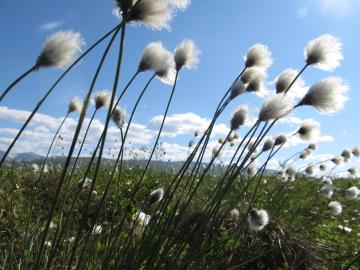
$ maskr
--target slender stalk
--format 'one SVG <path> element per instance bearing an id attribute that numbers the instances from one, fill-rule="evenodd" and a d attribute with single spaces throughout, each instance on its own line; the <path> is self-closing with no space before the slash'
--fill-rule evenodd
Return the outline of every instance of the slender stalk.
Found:
<path id="1" fill-rule="evenodd" d="M 20 81 L 38 68 L 36 64 L 26 71 L 16 79 L 5 89 L 1 95 L 0 99 L 0 103 L 14 86 L 20 82 Z"/>
<path id="2" fill-rule="evenodd" d="M 124 136 L 122 136 L 122 144 L 115 163 L 112 170 L 108 182 L 107 180 L 107 185 L 105 189 L 98 205 L 95 211 L 95 215 L 92 220 L 92 228 L 96 223 L 96 221 L 99 213 L 104 203 L 110 187 L 116 172 L 116 169 L 120 159 L 121 158 L 124 151 L 124 147 L 128 132 L 133 119 L 134 115 L 141 100 L 148 88 L 153 79 L 155 78 L 156 74 L 154 74 L 148 81 L 143 89 L 136 102 L 133 109 L 127 126 L 125 132 Z M 85 249 L 83 248 L 82 252 L 81 253 L 79 261 L 83 258 Z M 89 237 L 87 236 L 84 246 L 85 247 Z M 123 225 L 118 226 L 121 228 L 122 226 Z M 122 135 L 122 131 L 121 129 L 121 133 Z M 121 166 L 120 169 L 121 171 Z"/>
<path id="3" fill-rule="evenodd" d="M 171 93 L 170 97 L 168 101 L 167 105 L 162 121 L 159 131 L 149 158 L 146 164 L 145 168 L 139 181 L 137 184 L 137 185 L 132 193 L 132 200 L 134 197 L 141 185 L 145 176 L 151 161 L 156 148 L 160 138 L 163 128 L 167 115 L 173 96 L 176 88 L 178 75 L 179 72 L 177 71 L 175 76 L 175 80 Z"/>
<path id="4" fill-rule="evenodd" d="M 69 260 L 67 265 L 67 269 L 70 270 L 72 262 L 74 259 L 76 251 L 80 238 L 81 233 L 83 228 L 85 224 L 86 215 L 87 215 L 91 197 L 95 184 L 100 166 L 101 161 L 105 143 L 106 141 L 106 136 L 108 127 L 112 113 L 109 109 L 105 123 L 103 138 L 102 139 L 96 166 L 95 168 L 94 177 L 90 189 L 86 204 L 85 205 L 82 217 L 76 238 L 74 242 Z M 126 24 L 124 23 L 121 29 L 120 44 L 119 50 L 116 70 L 111 99 L 110 104 L 110 108 L 113 108 L 114 101 L 119 81 L 122 62 L 125 36 Z M 78 261 L 78 265 L 82 262 Z"/>
<path id="5" fill-rule="evenodd" d="M 63 125 L 68 117 L 70 113 L 68 112 L 62 121 L 55 134 L 48 149 L 46 156 L 43 162 L 36 186 L 35 191 L 35 193 L 30 203 L 29 215 L 28 216 L 25 232 L 26 237 L 28 234 L 28 230 L 31 220 L 33 208 L 34 203 L 37 197 L 38 191 L 39 186 L 41 181 L 42 175 L 44 171 L 45 166 L 53 145 Z M 24 247 L 25 245 L 27 241 L 24 241 Z"/>
<path id="6" fill-rule="evenodd" d="M 63 168 L 57 188 L 51 208 L 50 212 L 48 216 L 46 225 L 44 230 L 43 235 L 40 241 L 40 248 L 38 251 L 37 257 L 35 261 L 35 269 L 39 269 L 40 264 L 42 256 L 42 252 L 43 248 L 49 228 L 51 220 L 55 210 L 59 197 L 62 186 L 66 176 L 68 167 L 69 167 L 70 163 L 77 141 L 84 120 L 86 115 L 87 108 L 89 104 L 90 97 L 93 90 L 99 74 L 104 62 L 110 48 L 118 32 L 123 25 L 123 23 L 113 29 L 113 31 L 109 32 L 107 36 L 113 33 L 113 36 L 103 54 L 92 81 L 90 88 L 86 97 L 84 101 L 84 105 L 82 110 L 80 116 L 78 123 L 68 155 Z M 34 110 L 33 113 L 34 115 L 36 110 Z M 50 263 L 52 258 L 49 258 Z M 30 118 L 27 120 L 29 121 L 32 119 Z M 95 43 L 94 45 L 91 47 L 95 47 Z"/>
<path id="7" fill-rule="evenodd" d="M 288 92 L 292 86 L 293 86 L 296 81 L 306 69 L 306 68 L 310 65 L 306 63 L 305 65 L 293 80 L 286 90 L 285 89 L 284 96 L 288 93 Z"/>
<path id="8" fill-rule="evenodd" d="M 45 101 L 55 88 L 61 81 L 72 69 L 75 65 L 104 40 L 109 36 L 116 31 L 118 31 L 122 27 L 122 23 L 115 27 L 103 36 L 98 40 L 88 49 L 71 64 L 62 74 L 55 82 L 41 99 L 35 107 L 30 115 L 19 131 L 14 139 L 3 155 L 3 156 L 0 162 L 0 167 L 2 166 L 10 152 L 21 135 L 36 113 L 40 108 Z"/>

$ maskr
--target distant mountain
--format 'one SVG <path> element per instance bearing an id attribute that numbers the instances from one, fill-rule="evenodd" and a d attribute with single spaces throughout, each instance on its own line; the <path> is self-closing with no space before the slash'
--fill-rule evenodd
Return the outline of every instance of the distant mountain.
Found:
<path id="1" fill-rule="evenodd" d="M 29 162 L 39 160 L 43 158 L 43 156 L 37 154 L 32 152 L 26 152 L 22 153 L 19 153 L 11 156 L 7 159 L 10 160 L 20 162 Z M 5 152 L 1 151 L 0 152 L 0 157 L 2 158 Z"/>
<path id="2" fill-rule="evenodd" d="M 174 173 L 178 172 L 180 170 L 184 163 L 183 161 L 172 161 L 174 162 L 167 161 L 163 161 L 153 160 L 150 166 L 152 170 L 159 171 Z M 31 152 L 25 152 L 16 154 L 8 158 L 8 161 L 25 162 L 31 162 L 40 161 L 44 159 L 44 157 L 35 153 Z M 145 166 L 148 160 L 124 160 L 124 166 L 132 168 L 140 167 L 140 168 Z M 210 172 L 215 175 L 221 175 L 226 171 L 226 167 L 218 164 L 214 164 Z M 64 156 L 50 157 L 49 163 L 54 165 L 59 164 L 63 164 L 67 158 Z M 88 157 L 81 157 L 78 161 L 78 167 L 86 166 L 90 158 Z M 115 160 L 106 158 L 102 158 L 102 164 L 106 166 L 114 165 Z M 270 169 L 266 169 L 263 176 L 270 176 L 274 175 L 275 171 Z M 200 168 L 204 169 L 207 165 L 207 163 L 203 163 Z M 3 156 L 4 152 L 0 150 L 0 158 Z M 193 167 L 194 163 L 193 162 L 190 166 L 191 169 Z M 72 158 L 71 165 L 75 159 L 76 158 Z"/>

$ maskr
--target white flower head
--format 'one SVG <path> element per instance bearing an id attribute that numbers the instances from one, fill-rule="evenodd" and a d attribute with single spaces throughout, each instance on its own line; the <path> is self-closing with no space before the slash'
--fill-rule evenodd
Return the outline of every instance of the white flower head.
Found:
<path id="1" fill-rule="evenodd" d="M 246 86 L 241 80 L 237 80 L 232 86 L 231 88 L 230 99 L 234 99 L 236 97 L 240 95 L 246 91 Z"/>
<path id="2" fill-rule="evenodd" d="M 322 184 L 331 185 L 332 185 L 332 181 L 331 178 L 327 177 L 323 177 L 322 180 L 321 178 Z"/>
<path id="3" fill-rule="evenodd" d="M 233 112 L 231 117 L 230 124 L 231 130 L 235 130 L 239 128 L 241 126 L 245 124 L 246 119 L 248 111 L 248 107 L 244 105 L 240 106 Z"/>
<path id="4" fill-rule="evenodd" d="M 105 108 L 105 109 L 109 109 L 110 104 L 111 100 L 111 92 L 104 90 L 105 91 L 101 91 L 95 94 L 94 99 L 96 109 Z"/>
<path id="5" fill-rule="evenodd" d="M 306 141 L 311 141 L 316 140 L 319 138 L 320 134 L 320 124 L 317 122 L 311 119 L 305 119 L 301 124 L 297 132 L 299 134 L 300 138 Z"/>
<path id="6" fill-rule="evenodd" d="M 320 190 L 321 194 L 326 198 L 330 198 L 332 197 L 334 193 L 334 189 L 332 185 L 325 184 L 325 186 L 324 184 Z"/>
<path id="7" fill-rule="evenodd" d="M 319 167 L 320 171 L 325 171 L 327 168 L 328 167 L 324 164 L 320 164 Z"/>
<path id="8" fill-rule="evenodd" d="M 149 204 L 151 205 L 161 201 L 163 198 L 164 194 L 164 190 L 163 188 L 159 188 L 155 190 L 154 190 L 150 193 L 149 200 Z"/>
<path id="9" fill-rule="evenodd" d="M 341 110 L 344 106 L 348 98 L 346 94 L 350 87 L 344 83 L 340 77 L 331 77 L 326 79 L 322 80 L 311 86 L 309 90 L 296 107 L 306 105 L 312 106 L 319 110 L 322 114 L 332 114 Z"/>
<path id="10" fill-rule="evenodd" d="M 245 91 L 252 92 L 257 92 L 261 91 L 264 87 L 262 82 L 266 79 L 267 75 L 264 69 L 262 68 L 254 67 L 250 67 L 252 68 L 247 68 L 243 73 L 240 78 L 243 83 L 247 85 Z"/>
<path id="11" fill-rule="evenodd" d="M 102 233 L 102 229 L 103 230 L 101 225 L 95 225 L 93 228 L 92 233 L 93 235 L 97 235 Z"/>
<path id="12" fill-rule="evenodd" d="M 248 67 L 258 67 L 266 69 L 270 66 L 272 65 L 273 61 L 271 53 L 268 48 L 267 46 L 260 44 L 254 44 L 249 50 L 244 60 L 245 62 L 245 66 Z"/>
<path id="13" fill-rule="evenodd" d="M 331 160 L 335 165 L 339 165 L 343 163 L 344 162 L 344 158 L 341 156 L 333 158 Z"/>
<path id="14" fill-rule="evenodd" d="M 78 188 L 86 188 L 90 189 L 92 183 L 92 179 L 91 179 L 87 177 L 85 179 L 81 178 L 78 182 Z"/>
<path id="15" fill-rule="evenodd" d="M 298 74 L 298 71 L 290 68 L 285 70 L 275 79 L 275 83 L 276 93 L 282 93 L 288 90 L 291 84 L 294 83 L 291 88 L 295 88 L 295 92 L 297 88 L 302 87 L 304 86 L 304 82 L 301 78 L 297 78 L 297 80 L 293 83 L 293 82 L 294 81 Z"/>
<path id="16" fill-rule="evenodd" d="M 115 14 L 124 19 L 128 22 L 135 22 L 142 23 L 152 29 L 158 30 L 165 29 L 170 29 L 170 22 L 172 19 L 175 5 L 170 5 L 169 0 L 115 0 Z"/>
<path id="17" fill-rule="evenodd" d="M 230 213 L 231 218 L 236 222 L 238 222 L 240 218 L 240 213 L 238 209 L 235 208 L 231 210 Z"/>
<path id="18" fill-rule="evenodd" d="M 70 31 L 59 31 L 48 37 L 44 44 L 40 54 L 37 59 L 36 64 L 37 68 L 55 67 L 58 68 L 65 68 L 73 63 L 78 55 L 81 51 L 85 43 L 83 39 L 79 33 Z"/>
<path id="19" fill-rule="evenodd" d="M 68 113 L 77 112 L 79 112 L 79 114 L 82 110 L 83 105 L 81 99 L 79 97 L 75 96 L 70 102 L 68 106 Z"/>
<path id="20" fill-rule="evenodd" d="M 268 224 L 269 220 L 269 216 L 267 211 L 265 210 L 257 210 L 253 209 L 255 210 L 251 210 L 247 219 L 249 224 L 251 228 L 252 229 L 256 231 L 260 231 Z"/>
<path id="21" fill-rule="evenodd" d="M 222 153 L 221 149 L 220 151 L 220 146 L 219 145 L 215 146 L 212 150 L 212 154 L 213 158 L 217 158 L 221 157 Z"/>
<path id="22" fill-rule="evenodd" d="M 126 114 L 124 110 L 122 108 L 118 107 L 116 108 L 115 108 L 112 114 L 111 118 L 114 123 L 117 127 L 121 129 L 124 126 L 125 122 L 125 118 Z"/>
<path id="23" fill-rule="evenodd" d="M 184 67 L 189 68 L 187 69 L 192 69 L 196 68 L 198 61 L 199 63 L 199 58 L 200 52 L 197 48 L 196 44 L 191 40 L 187 39 L 183 41 L 176 47 L 174 55 L 175 65 L 177 71 L 179 71 Z"/>
<path id="24" fill-rule="evenodd" d="M 357 172 L 357 168 L 354 166 L 352 167 L 347 170 L 351 176 L 356 176 Z"/>
<path id="25" fill-rule="evenodd" d="M 300 158 L 305 160 L 306 159 L 310 156 L 312 155 L 312 150 L 309 148 L 307 148 L 303 150 L 299 157 Z"/>
<path id="26" fill-rule="evenodd" d="M 314 166 L 313 165 L 309 165 L 305 170 L 305 173 L 311 176 L 314 175 Z"/>
<path id="27" fill-rule="evenodd" d="M 285 172 L 287 176 L 295 176 L 297 171 L 296 170 L 295 166 L 293 165 L 289 166 L 288 168 L 286 168 Z"/>
<path id="28" fill-rule="evenodd" d="M 253 161 L 250 165 L 249 167 L 248 165 L 247 172 L 246 170 L 248 176 L 250 177 L 254 177 L 255 176 L 257 171 L 256 162 L 253 158 L 253 156 L 251 160 Z"/>
<path id="29" fill-rule="evenodd" d="M 140 240 L 144 231 L 145 227 L 149 224 L 151 217 L 152 216 L 148 215 L 141 211 L 137 211 L 132 217 L 131 228 L 133 228 L 133 230 L 132 234 L 136 242 Z"/>
<path id="30" fill-rule="evenodd" d="M 276 146 L 285 144 L 287 141 L 287 136 L 283 134 L 279 135 L 275 138 L 275 140 L 274 145 Z"/>
<path id="31" fill-rule="evenodd" d="M 359 147 L 355 147 L 352 149 L 352 153 L 355 157 L 359 157 L 360 155 L 360 148 Z"/>
<path id="32" fill-rule="evenodd" d="M 347 199 L 355 199 L 359 197 L 360 193 L 360 191 L 358 187 L 354 186 L 351 187 L 345 190 L 345 195 Z"/>
<path id="33" fill-rule="evenodd" d="M 344 149 L 341 154 L 341 156 L 345 159 L 343 160 L 347 160 L 351 159 L 351 155 L 352 155 L 351 151 L 347 149 Z"/>
<path id="34" fill-rule="evenodd" d="M 173 84 L 175 79 L 175 66 L 174 57 L 172 53 L 165 48 L 161 42 L 151 42 L 144 50 L 139 64 L 138 71 L 143 72 L 149 70 L 153 70 L 156 74 L 164 83 Z"/>
<path id="35" fill-rule="evenodd" d="M 335 201 L 331 201 L 333 202 L 330 202 L 328 206 L 330 211 L 332 215 L 337 216 L 335 215 L 339 215 L 341 214 L 343 209 L 342 210 L 342 206 L 339 202 Z"/>
<path id="36" fill-rule="evenodd" d="M 50 230 L 51 228 L 52 230 L 57 228 L 59 226 L 57 224 L 51 221 L 49 226 Z"/>
<path id="37" fill-rule="evenodd" d="M 262 121 L 268 121 L 274 119 L 278 119 L 285 116 L 291 112 L 292 110 L 292 106 L 291 101 L 288 97 L 283 95 L 284 94 L 276 94 L 276 95 L 268 97 L 264 102 L 260 110 L 259 116 L 259 120 Z"/>
<path id="38" fill-rule="evenodd" d="M 264 143 L 262 148 L 262 152 L 265 152 L 271 150 L 274 146 L 275 143 L 273 138 L 271 137 L 270 137 L 266 139 Z"/>
<path id="39" fill-rule="evenodd" d="M 190 140 L 188 143 L 188 147 L 190 148 L 194 146 L 195 142 L 194 140 Z"/>
<path id="40" fill-rule="evenodd" d="M 314 152 L 317 148 L 317 145 L 314 143 L 310 143 L 312 144 L 309 144 L 307 148 L 313 150 Z"/>
<path id="41" fill-rule="evenodd" d="M 340 62 L 343 58 L 342 51 L 342 45 L 341 41 L 337 38 L 329 34 L 325 34 L 309 42 L 304 51 L 305 58 L 307 65 L 313 65 L 318 68 L 325 71 L 332 71 L 337 68 L 340 64 Z"/>
<path id="42" fill-rule="evenodd" d="M 31 164 L 31 168 L 32 172 L 36 173 L 37 172 L 39 171 L 39 165 L 36 164 L 36 163 L 32 163 L 34 164 Z"/>

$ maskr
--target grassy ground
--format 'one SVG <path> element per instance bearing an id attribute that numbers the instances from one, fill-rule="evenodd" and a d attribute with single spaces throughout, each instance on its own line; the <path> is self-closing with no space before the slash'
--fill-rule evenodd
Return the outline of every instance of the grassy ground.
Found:
<path id="1" fill-rule="evenodd" d="M 220 207 L 222 213 L 227 213 L 230 203 L 236 202 L 236 207 L 240 213 L 239 220 L 234 220 L 228 213 L 224 221 L 218 216 L 219 226 L 207 227 L 203 235 L 192 235 L 191 233 L 198 220 L 202 219 L 200 210 L 207 200 L 209 194 L 219 180 L 217 176 L 208 176 L 186 213 L 172 232 L 153 237 L 170 237 L 173 242 L 183 246 L 187 254 L 180 264 L 174 259 L 177 255 L 175 251 L 168 251 L 166 257 L 158 261 L 158 269 L 180 268 L 195 269 L 340 269 L 351 262 L 360 248 L 360 200 L 345 199 L 344 190 L 350 186 L 358 184 L 358 180 L 334 180 L 335 193 L 332 199 L 324 198 L 319 192 L 322 184 L 310 178 L 300 178 L 293 182 L 283 182 L 274 177 L 263 177 L 255 197 L 257 209 L 266 209 L 270 216 L 270 222 L 264 230 L 257 233 L 249 229 L 246 219 L 248 200 L 239 197 L 240 181 L 236 183 Z M 0 269 L 25 269 L 32 266 L 33 256 L 38 248 L 37 241 L 44 225 L 55 193 L 59 171 L 45 174 L 36 193 L 38 173 L 32 173 L 28 166 L 22 165 L 0 170 Z M 132 215 L 139 209 L 150 215 L 155 215 L 156 206 L 143 206 L 150 192 L 159 187 L 166 188 L 173 176 L 165 173 L 153 172 L 148 174 L 140 191 L 133 201 L 129 199 L 134 185 L 140 174 L 139 170 L 134 168 L 123 173 L 120 181 L 114 184 L 96 223 L 102 227 L 101 233 L 91 235 L 90 244 L 86 249 L 86 259 L 83 265 L 84 269 L 94 269 L 105 268 L 104 261 L 109 250 L 109 239 L 113 239 L 115 231 L 118 239 L 126 239 L 129 231 L 122 228 L 130 228 Z M 53 268 L 61 270 L 79 226 L 82 208 L 89 190 L 83 189 L 80 193 L 71 218 L 71 223 L 65 233 L 55 260 L 57 266 Z M 60 224 L 66 219 L 71 200 L 79 190 L 77 184 L 82 172 L 76 172 L 70 183 L 67 192 L 60 195 L 64 199 L 64 207 L 58 207 L 52 221 L 56 224 Z M 92 198 L 85 229 L 91 231 L 90 221 L 94 214 L 96 207 L 105 188 L 108 171 L 103 167 Z M 146 249 L 146 242 L 141 245 L 129 245 L 129 254 L 145 254 L 156 257 L 160 250 Z M 333 217 L 328 210 L 329 201 L 338 200 L 343 206 L 343 214 Z M 202 245 L 200 250 L 190 250 L 200 238 Z M 34 203 L 29 225 L 29 210 L 35 194 L 38 196 Z M 47 240 L 51 241 L 58 228 L 52 228 Z M 360 269 L 360 262 L 355 262 L 350 269 Z M 250 195 L 257 185 L 251 185 L 246 193 Z M 119 267 L 126 269 L 138 269 L 124 264 Z M 351 227 L 351 232 L 344 231 L 339 226 Z M 110 259 L 106 266 L 117 265 Z M 125 216 L 124 224 L 121 229 L 117 227 L 122 221 Z M 187 257 L 192 258 L 190 263 L 183 264 Z M 50 256 L 50 246 L 45 255 Z M 170 203 L 168 210 L 175 206 Z M 137 260 L 137 256 L 133 256 L 133 261 Z"/>

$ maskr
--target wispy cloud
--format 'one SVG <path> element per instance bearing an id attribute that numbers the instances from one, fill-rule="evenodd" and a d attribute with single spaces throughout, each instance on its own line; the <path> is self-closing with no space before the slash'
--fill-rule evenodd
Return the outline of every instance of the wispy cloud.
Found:
<path id="1" fill-rule="evenodd" d="M 41 31 L 45 31 L 44 32 L 53 30 L 58 28 L 64 25 L 64 22 L 62 21 L 50 21 L 52 22 L 48 22 L 41 24 L 43 25 L 40 25 L 38 29 Z"/>
<path id="2" fill-rule="evenodd" d="M 317 0 L 317 4 L 320 8 L 323 14 L 325 15 L 329 15 L 335 17 L 343 17 L 348 15 L 355 10 L 357 10 L 360 6 L 360 2 L 357 0 Z"/>

